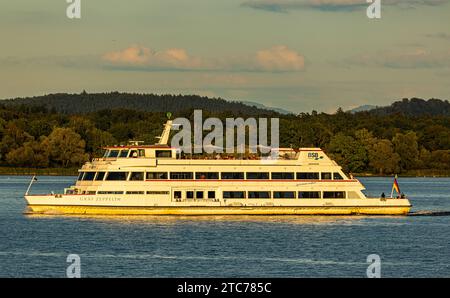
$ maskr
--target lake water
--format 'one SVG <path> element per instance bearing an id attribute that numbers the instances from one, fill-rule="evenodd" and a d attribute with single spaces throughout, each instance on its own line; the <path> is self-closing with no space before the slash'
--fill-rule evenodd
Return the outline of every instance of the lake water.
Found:
<path id="1" fill-rule="evenodd" d="M 24 215 L 25 203 L 22 198 L 31 177 L 0 176 L 0 277 L 65 277 L 68 254 L 78 254 L 81 259 L 81 277 L 366 277 L 367 261 L 368 254 L 378 254 L 381 259 L 381 277 L 450 277 L 450 216 L 365 217 L 301 216 L 267 217 L 263 216 L 167 217 L 108 217 L 36 216 Z M 401 190 L 410 197 L 414 211 L 425 210 L 450 211 L 450 178 L 399 178 Z M 75 181 L 76 177 L 39 177 L 39 181 L 33 186 L 32 193 L 60 192 Z M 377 196 L 382 192 L 390 194 L 392 178 L 361 178 L 367 189 L 366 193 Z"/>

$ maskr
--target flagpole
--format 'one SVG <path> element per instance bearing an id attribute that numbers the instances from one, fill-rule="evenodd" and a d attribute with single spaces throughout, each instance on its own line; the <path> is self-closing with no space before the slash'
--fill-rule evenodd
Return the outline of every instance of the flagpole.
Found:
<path id="1" fill-rule="evenodd" d="M 394 178 L 394 180 L 391 191 L 391 200 L 393 198 L 394 186 L 397 175 L 395 175 Z"/>
<path id="2" fill-rule="evenodd" d="M 394 177 L 394 181 L 392 187 L 391 194 L 391 198 L 393 198 L 393 193 L 395 188 L 398 194 L 399 195 L 400 195 L 399 188 L 397 184 L 397 177 L 398 179 L 397 173 Z M 396 184 L 397 185 L 397 189 L 396 186 Z"/>
<path id="3" fill-rule="evenodd" d="M 34 174 L 27 189 L 25 195 L 28 195 L 29 192 L 34 181 L 35 181 L 35 177 L 36 177 Z"/>

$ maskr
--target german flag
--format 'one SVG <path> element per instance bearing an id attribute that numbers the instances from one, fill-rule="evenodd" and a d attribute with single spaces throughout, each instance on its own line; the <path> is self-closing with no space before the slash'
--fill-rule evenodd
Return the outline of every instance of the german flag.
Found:
<path id="1" fill-rule="evenodd" d="M 398 178 L 396 174 L 395 176 L 392 188 L 392 195 L 394 190 L 398 193 L 396 194 L 399 194 L 400 196 L 401 192 L 398 184 L 397 178 Z"/>

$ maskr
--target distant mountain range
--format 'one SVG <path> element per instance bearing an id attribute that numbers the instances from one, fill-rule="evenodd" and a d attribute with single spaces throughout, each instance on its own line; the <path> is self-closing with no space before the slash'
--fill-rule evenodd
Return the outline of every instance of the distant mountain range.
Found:
<path id="1" fill-rule="evenodd" d="M 347 112 L 354 113 L 360 112 L 373 110 L 374 109 L 378 107 L 374 105 L 363 105 L 358 107 L 357 107 L 347 111 Z"/>
<path id="2" fill-rule="evenodd" d="M 291 114 L 295 114 L 292 112 L 281 108 L 273 107 L 269 107 L 263 104 L 258 103 L 250 101 L 240 101 L 243 103 L 250 106 L 254 106 L 260 109 L 275 111 L 281 114 L 286 115 Z"/>

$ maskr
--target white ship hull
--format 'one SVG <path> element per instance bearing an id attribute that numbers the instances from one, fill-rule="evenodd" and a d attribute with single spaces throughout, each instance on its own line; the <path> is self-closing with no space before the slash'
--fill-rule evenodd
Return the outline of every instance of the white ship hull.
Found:
<path id="1" fill-rule="evenodd" d="M 406 215 L 412 207 L 407 199 L 313 199 L 231 199 L 215 201 L 203 200 L 197 200 L 178 202 L 170 202 L 166 200 L 141 197 L 126 197 L 119 195 L 109 195 L 105 196 L 93 195 L 35 195 L 37 196 L 25 196 L 30 213 L 47 214 L 79 214 L 102 215 L 108 214 L 115 215 Z"/>

